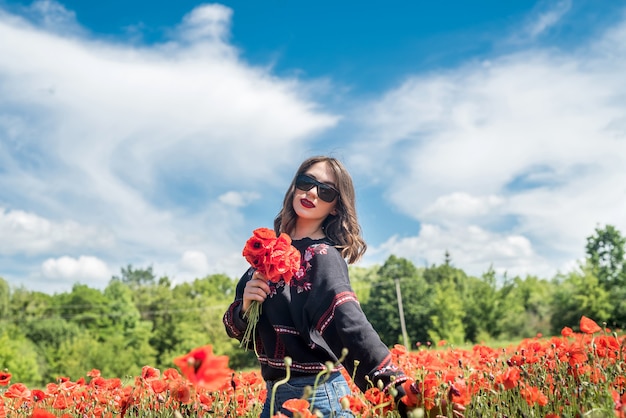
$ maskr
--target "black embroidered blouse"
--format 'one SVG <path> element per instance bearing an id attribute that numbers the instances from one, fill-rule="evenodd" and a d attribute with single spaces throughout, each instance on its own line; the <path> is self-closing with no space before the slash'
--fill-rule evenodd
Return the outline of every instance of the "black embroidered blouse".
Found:
<path id="1" fill-rule="evenodd" d="M 306 238 L 292 243 L 302 254 L 301 267 L 288 285 L 270 283 L 271 293 L 262 305 L 262 311 L 256 330 L 255 342 L 263 378 L 267 381 L 285 378 L 284 358 L 288 356 L 292 359 L 291 374 L 297 376 L 316 374 L 323 370 L 327 361 L 336 363 L 345 347 L 349 352 L 342 363 L 350 376 L 354 375 L 356 384 L 363 392 L 371 386 L 367 379 L 377 385 L 380 379 L 385 389 L 393 385 L 404 394 L 399 384 L 408 379 L 392 361 L 390 352 L 364 314 L 350 284 L 347 265 L 339 252 L 328 239 L 313 240 Z M 249 269 L 238 282 L 234 303 L 230 305 L 223 318 L 228 336 L 241 340 L 248 324 L 242 317 L 242 296 L 246 282 L 251 279 L 253 270 Z M 354 373 L 356 359 L 359 363 Z"/>

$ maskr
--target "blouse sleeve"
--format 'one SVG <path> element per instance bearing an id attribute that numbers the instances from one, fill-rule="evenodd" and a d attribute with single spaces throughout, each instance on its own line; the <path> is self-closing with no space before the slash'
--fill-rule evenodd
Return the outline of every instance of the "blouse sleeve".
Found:
<path id="1" fill-rule="evenodd" d="M 235 299 L 228 308 L 223 317 L 223 322 L 227 333 L 230 337 L 241 341 L 245 332 L 247 325 L 247 321 L 243 317 L 242 313 L 243 303 L 243 293 L 246 283 L 251 279 L 254 269 L 249 268 L 240 279 L 236 287 Z"/>
<path id="2" fill-rule="evenodd" d="M 329 246 L 328 251 L 316 254 L 313 264 L 312 294 L 309 300 L 316 302 L 307 307 L 311 313 L 313 335 L 320 335 L 336 357 L 340 358 L 344 348 L 348 350 L 347 355 L 342 363 L 352 377 L 353 374 L 355 383 L 363 392 L 373 385 L 378 386 L 380 380 L 385 391 L 392 386 L 398 386 L 408 379 L 392 360 L 391 353 L 367 319 L 350 285 L 347 264 L 335 248 Z"/>

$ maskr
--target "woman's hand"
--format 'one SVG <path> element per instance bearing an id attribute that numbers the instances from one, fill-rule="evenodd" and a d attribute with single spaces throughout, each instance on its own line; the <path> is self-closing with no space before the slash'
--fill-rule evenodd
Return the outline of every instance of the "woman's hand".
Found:
<path id="1" fill-rule="evenodd" d="M 247 312 L 253 300 L 260 303 L 264 302 L 270 292 L 270 288 L 264 275 L 258 271 L 255 271 L 252 276 L 252 279 L 246 283 L 243 294 L 243 300 L 242 313 Z"/>

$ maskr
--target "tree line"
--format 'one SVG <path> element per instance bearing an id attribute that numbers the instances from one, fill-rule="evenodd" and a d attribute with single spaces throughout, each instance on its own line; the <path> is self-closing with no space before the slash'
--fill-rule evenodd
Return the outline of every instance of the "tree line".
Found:
<path id="1" fill-rule="evenodd" d="M 21 382 L 31 386 L 40 386 L 62 377 L 78 379 L 94 368 L 100 370 L 103 376 L 124 378 L 139 375 L 142 367 L 148 365 L 164 370 L 173 366 L 172 359 L 198 346 L 212 344 L 215 353 L 229 356 L 231 368 L 238 370 L 257 367 L 253 352 L 244 352 L 237 342 L 226 336 L 221 317 L 233 299 L 237 278 L 216 274 L 184 283 L 173 285 L 168 277 L 157 277 L 151 267 L 137 268 L 127 266 L 101 290 L 82 284 L 75 284 L 71 291 L 52 295 L 22 287 L 12 288 L 0 277 L 0 370 L 7 369 L 12 373 L 14 382 Z M 421 344 L 434 344 L 443 340 L 455 345 L 516 340 L 537 335 L 557 335 L 564 326 L 576 327 L 582 314 L 613 328 L 624 328 L 626 324 L 626 238 L 612 225 L 597 228 L 587 239 L 585 260 L 574 270 L 549 279 L 532 276 L 520 277 L 498 277 L 492 268 L 479 277 L 470 276 L 455 265 L 447 252 L 441 264 L 418 268 L 409 260 L 391 255 L 382 266 L 350 267 L 351 280 L 364 312 L 385 343 L 389 345 L 406 342 L 411 348 Z M 401 301 L 404 325 L 403 329 L 399 306 Z"/>

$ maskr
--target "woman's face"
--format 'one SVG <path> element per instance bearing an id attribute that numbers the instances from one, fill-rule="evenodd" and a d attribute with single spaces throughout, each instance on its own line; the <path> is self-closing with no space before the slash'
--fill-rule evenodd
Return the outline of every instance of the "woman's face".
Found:
<path id="1" fill-rule="evenodd" d="M 326 202 L 318 197 L 319 187 L 313 187 L 307 191 L 296 188 L 294 192 L 293 203 L 293 208 L 299 218 L 310 220 L 317 220 L 322 221 L 330 214 L 336 214 L 336 209 L 337 197 L 331 202 Z M 329 165 L 325 162 L 319 162 L 314 164 L 304 171 L 304 174 L 320 182 L 330 186 L 336 189 L 336 179 Z"/>

